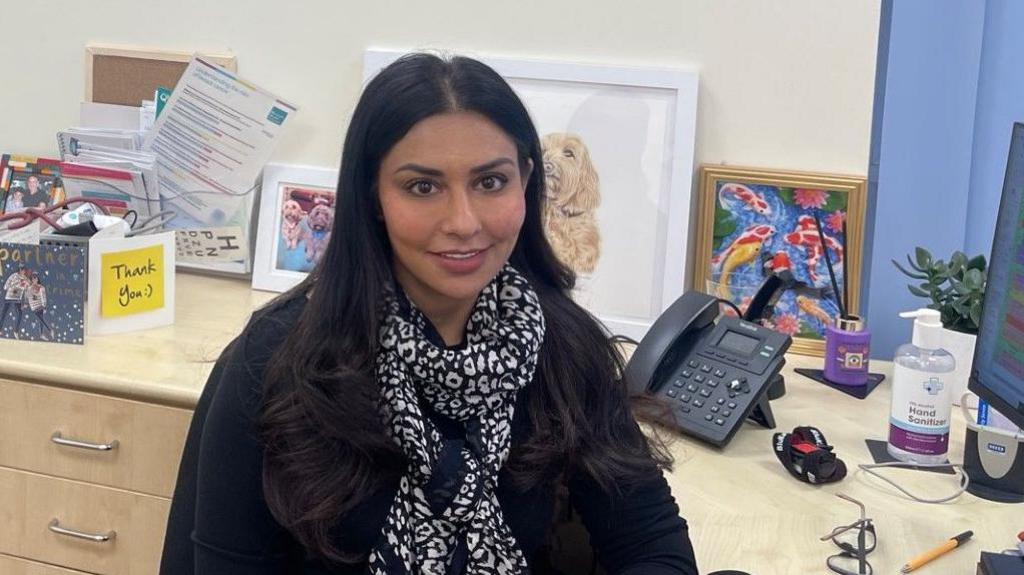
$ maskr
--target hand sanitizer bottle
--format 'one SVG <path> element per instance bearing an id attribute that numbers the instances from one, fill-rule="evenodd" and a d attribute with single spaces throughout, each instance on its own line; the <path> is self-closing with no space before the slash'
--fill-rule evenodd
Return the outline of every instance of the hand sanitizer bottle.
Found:
<path id="1" fill-rule="evenodd" d="M 941 316 L 937 310 L 923 308 L 916 311 L 900 313 L 902 318 L 915 318 L 912 343 L 901 345 L 895 353 L 888 449 L 890 455 L 901 461 L 921 463 L 945 463 L 947 458 L 952 399 L 949 375 L 955 368 L 955 358 L 941 347 Z"/>

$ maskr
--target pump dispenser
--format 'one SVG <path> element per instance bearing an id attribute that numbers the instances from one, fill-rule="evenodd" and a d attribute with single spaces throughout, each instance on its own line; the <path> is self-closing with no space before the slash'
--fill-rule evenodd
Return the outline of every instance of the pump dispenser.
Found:
<path id="1" fill-rule="evenodd" d="M 939 311 L 928 308 L 922 308 L 911 312 L 903 312 L 899 314 L 901 318 L 914 318 L 912 340 L 913 345 L 923 349 L 936 350 L 941 348 L 941 336 L 943 327 L 941 321 L 941 315 Z"/>
<path id="2" fill-rule="evenodd" d="M 921 463 L 944 463 L 947 455 L 952 397 L 949 375 L 955 368 L 955 358 L 941 347 L 942 328 L 941 315 L 937 310 L 922 308 L 915 311 L 900 313 L 902 318 L 914 318 L 912 342 L 899 347 L 894 358 L 894 371 L 888 447 L 889 454 L 901 461 Z"/>

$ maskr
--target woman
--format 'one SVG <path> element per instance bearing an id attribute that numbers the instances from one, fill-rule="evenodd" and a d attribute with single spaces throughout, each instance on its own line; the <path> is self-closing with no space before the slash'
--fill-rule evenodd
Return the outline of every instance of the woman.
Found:
<path id="1" fill-rule="evenodd" d="M 36 317 L 40 324 L 39 335 L 45 341 L 54 337 L 54 333 L 52 328 L 46 321 L 44 316 L 47 305 L 46 287 L 41 284 L 39 276 L 35 272 L 31 272 L 30 279 L 30 283 L 25 292 L 25 299 L 30 310 Z"/>
<path id="2" fill-rule="evenodd" d="M 617 573 L 697 573 L 685 526 L 660 470 L 668 461 L 650 446 L 631 416 L 621 381 L 622 361 L 596 322 L 568 297 L 575 278 L 554 256 L 542 228 L 543 157 L 537 134 L 520 100 L 494 71 L 475 60 L 415 54 L 393 63 L 368 84 L 354 112 L 343 149 L 334 230 L 324 257 L 306 281 L 259 312 L 229 350 L 203 431 L 198 466 L 194 540 L 196 574 L 271 573 L 525 573 L 541 567 L 536 556 L 552 522 L 557 485 L 565 485 L 606 570 Z"/>

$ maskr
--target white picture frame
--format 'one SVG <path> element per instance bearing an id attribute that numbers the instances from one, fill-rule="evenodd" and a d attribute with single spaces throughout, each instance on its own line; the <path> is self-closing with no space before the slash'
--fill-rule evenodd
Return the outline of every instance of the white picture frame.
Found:
<path id="1" fill-rule="evenodd" d="M 306 277 L 321 255 L 327 240 L 321 233 L 316 241 L 317 248 L 310 248 L 313 242 L 308 219 L 315 205 L 330 197 L 330 220 L 333 225 L 334 201 L 339 170 L 318 167 L 278 164 L 270 163 L 264 168 L 261 188 L 255 252 L 253 263 L 252 288 L 265 291 L 282 292 L 292 288 Z M 296 242 L 291 244 L 285 237 L 283 207 L 285 202 L 290 199 L 302 203 L 304 214 L 299 222 L 289 221 L 288 229 L 294 231 L 296 235 L 289 236 Z M 296 191 L 309 192 L 298 195 Z M 300 226 L 296 231 L 294 223 Z M 331 231 L 328 227 L 328 238 Z M 311 249 L 314 255 L 310 258 Z"/>
<path id="2" fill-rule="evenodd" d="M 687 261 L 690 248 L 698 74 L 691 69 L 612 66 L 467 54 L 491 66 L 508 81 L 526 105 L 541 137 L 558 132 L 577 134 L 586 144 L 600 179 L 600 204 L 595 211 L 600 237 L 600 257 L 592 272 L 582 274 L 574 297 L 603 323 L 609 332 L 640 340 L 658 317 L 684 292 L 689 283 Z M 370 48 L 364 54 L 364 83 L 407 51 Z"/>

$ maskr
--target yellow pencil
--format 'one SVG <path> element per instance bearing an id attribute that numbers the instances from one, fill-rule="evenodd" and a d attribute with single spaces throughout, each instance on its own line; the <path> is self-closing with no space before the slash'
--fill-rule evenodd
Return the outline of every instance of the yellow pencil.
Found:
<path id="1" fill-rule="evenodd" d="M 911 560 L 901 568 L 901 573 L 909 573 L 940 556 L 958 547 L 971 538 L 973 535 L 973 531 L 966 531 L 946 541 L 941 545 L 916 557 Z"/>

